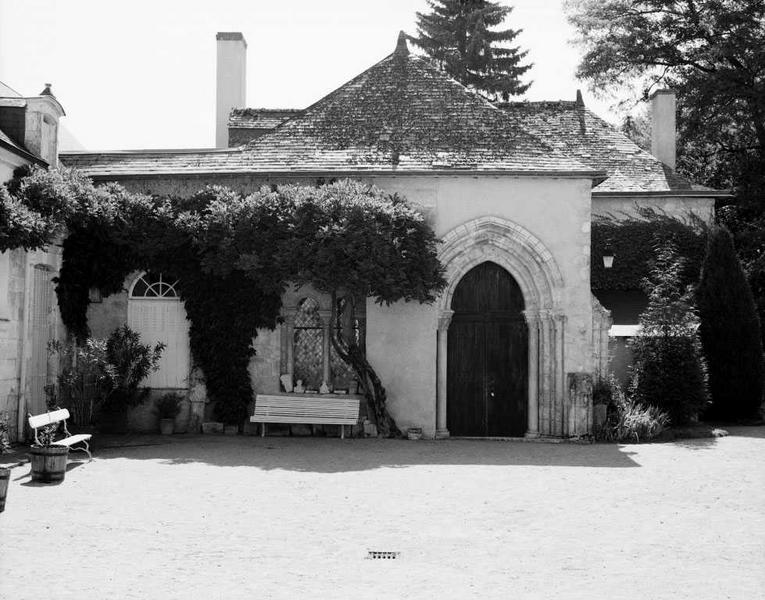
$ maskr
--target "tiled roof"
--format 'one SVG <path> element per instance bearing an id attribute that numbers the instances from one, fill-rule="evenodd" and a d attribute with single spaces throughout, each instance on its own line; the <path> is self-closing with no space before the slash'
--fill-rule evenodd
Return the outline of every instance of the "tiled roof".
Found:
<path id="1" fill-rule="evenodd" d="M 20 145 L 15 142 L 4 132 L 0 129 L 0 146 L 21 157 L 32 162 L 44 165 L 49 164 L 40 158 L 31 153 Z"/>
<path id="2" fill-rule="evenodd" d="M 177 152 L 158 152 L 75 154 L 62 154 L 64 164 L 79 167 L 92 176 L 219 172 L 264 173 L 334 173 L 378 172 L 395 173 L 448 172 L 499 172 L 525 174 L 563 174 L 597 178 L 603 176 L 589 165 L 557 151 L 551 144 L 532 134 L 507 114 L 446 76 L 427 59 L 411 55 L 400 43 L 395 52 L 324 98 L 241 149 Z"/>
<path id="3" fill-rule="evenodd" d="M 608 174 L 608 179 L 594 189 L 595 193 L 651 192 L 679 192 L 712 191 L 711 189 L 693 184 L 667 167 L 652 155 L 643 150 L 625 135 L 589 110 L 581 102 L 567 101 L 550 102 L 523 102 L 503 103 L 499 105 L 516 122 L 535 135 L 545 140 L 561 152 L 604 171 Z"/>
<path id="4" fill-rule="evenodd" d="M 276 109 L 254 108 L 241 108 L 237 109 L 233 109 L 229 117 L 228 124 L 228 128 L 265 129 L 274 129 L 279 125 L 286 120 L 302 113 L 304 111 L 297 109 Z"/>

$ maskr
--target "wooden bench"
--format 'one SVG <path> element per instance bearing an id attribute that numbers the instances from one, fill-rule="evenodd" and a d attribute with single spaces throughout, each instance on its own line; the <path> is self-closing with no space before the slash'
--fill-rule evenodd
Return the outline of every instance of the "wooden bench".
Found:
<path id="1" fill-rule="evenodd" d="M 254 414 L 250 419 L 251 423 L 262 423 L 261 436 L 265 437 L 266 423 L 307 424 L 315 425 L 324 424 L 341 425 L 341 438 L 344 438 L 344 426 L 357 424 L 359 416 L 359 398 L 343 397 L 333 395 L 277 394 L 271 395 L 257 394 L 256 398 Z"/>
<path id="2" fill-rule="evenodd" d="M 63 430 L 66 437 L 60 440 L 53 441 L 52 445 L 57 446 L 65 446 L 76 451 L 84 451 L 88 456 L 90 461 L 92 458 L 88 442 L 91 438 L 91 434 L 83 434 L 73 435 L 67 430 L 66 421 L 70 416 L 68 409 L 60 409 L 54 411 L 34 416 L 29 413 L 28 420 L 30 428 L 34 429 L 35 442 L 39 444 L 38 433 L 39 428 L 61 422 L 63 426 Z M 77 445 L 81 445 L 81 447 L 74 447 Z"/>

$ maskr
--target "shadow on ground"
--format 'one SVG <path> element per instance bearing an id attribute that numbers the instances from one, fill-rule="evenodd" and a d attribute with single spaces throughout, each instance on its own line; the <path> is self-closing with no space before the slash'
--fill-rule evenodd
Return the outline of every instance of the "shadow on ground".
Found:
<path id="1" fill-rule="evenodd" d="M 20 485 L 28 487 L 44 487 L 60 485 L 63 481 L 46 482 L 32 481 L 31 478 L 31 466 L 27 471 L 14 478 L 14 481 L 26 480 L 22 483 Z M 66 474 L 85 463 L 82 461 L 68 461 L 66 468 Z"/>
<path id="2" fill-rule="evenodd" d="M 200 463 L 226 467 L 251 467 L 263 470 L 281 470 L 328 473 L 361 471 L 382 468 L 403 468 L 422 465 L 446 466 L 475 465 L 506 466 L 576 466 L 596 468 L 628 468 L 640 466 L 631 457 L 629 451 L 612 444 L 537 443 L 479 440 L 408 441 L 404 440 L 358 439 L 341 440 L 324 438 L 278 437 L 273 438 L 178 435 L 170 437 L 130 436 L 104 436 L 92 445 L 95 460 L 129 459 L 134 460 L 161 460 L 173 464 Z"/>

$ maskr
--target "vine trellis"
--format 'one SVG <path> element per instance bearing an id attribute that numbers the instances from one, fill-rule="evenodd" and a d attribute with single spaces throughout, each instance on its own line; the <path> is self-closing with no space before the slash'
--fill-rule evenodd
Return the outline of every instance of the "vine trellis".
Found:
<path id="1" fill-rule="evenodd" d="M 281 297 L 288 284 L 309 284 L 333 297 L 334 315 L 330 329 L 333 348 L 355 370 L 382 434 L 396 436 L 400 433 L 387 409 L 385 387 L 338 317 L 353 311 L 336 311 L 339 298 L 373 297 L 380 303 L 403 301 L 431 302 L 444 286 L 443 270 L 437 258 L 437 238 L 420 212 L 403 199 L 359 182 L 344 180 L 317 187 L 293 185 L 262 188 L 244 196 L 222 187 L 208 187 L 185 199 L 135 194 L 116 184 L 97 185 L 74 170 L 48 171 L 36 168 L 18 175 L 6 188 L 0 187 L 0 250 L 42 248 L 63 235 L 63 261 L 56 288 L 62 319 L 74 340 L 81 344 L 88 336 L 87 311 L 90 289 L 96 288 L 105 296 L 122 291 L 126 276 L 137 270 L 171 273 L 179 279 L 175 285 L 190 322 L 190 347 L 194 363 L 202 369 L 217 418 L 234 425 L 244 421 L 253 393 L 248 369 L 258 328 L 274 328 L 281 309 Z"/>

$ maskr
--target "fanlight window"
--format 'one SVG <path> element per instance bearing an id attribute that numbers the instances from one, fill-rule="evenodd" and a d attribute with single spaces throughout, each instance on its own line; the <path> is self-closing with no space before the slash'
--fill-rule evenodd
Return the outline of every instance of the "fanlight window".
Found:
<path id="1" fill-rule="evenodd" d="M 130 296 L 133 298 L 151 298 L 178 299 L 179 297 L 175 287 L 178 283 L 178 279 L 173 277 L 166 277 L 161 274 L 145 273 L 137 279 L 132 288 Z"/>

